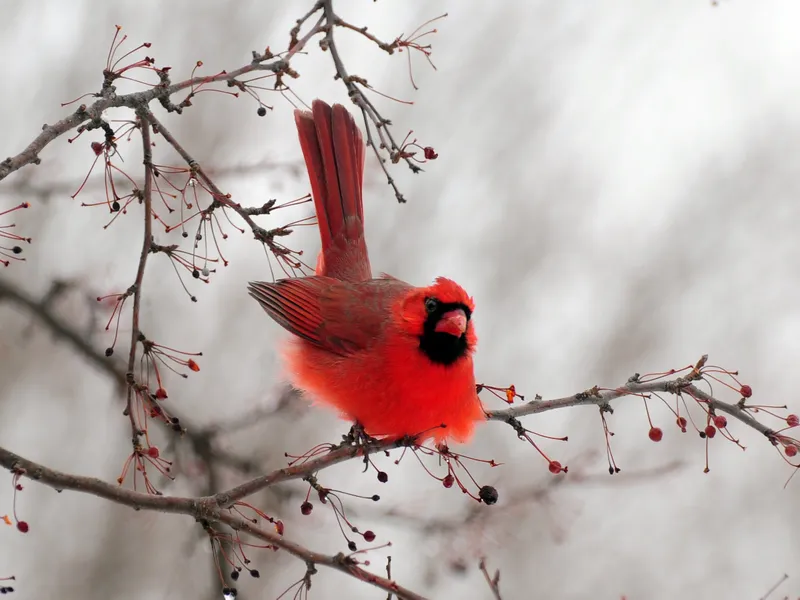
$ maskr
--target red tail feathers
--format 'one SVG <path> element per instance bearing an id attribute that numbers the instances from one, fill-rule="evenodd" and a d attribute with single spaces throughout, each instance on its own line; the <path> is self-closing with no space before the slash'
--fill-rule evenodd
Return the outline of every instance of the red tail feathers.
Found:
<path id="1" fill-rule="evenodd" d="M 352 281 L 359 281 L 372 278 L 364 236 L 362 189 L 365 154 L 364 142 L 351 114 L 342 106 L 337 104 L 332 107 L 318 99 L 312 103 L 312 112 L 295 110 L 295 119 L 312 189 L 312 194 L 320 230 L 322 249 L 317 268 L 317 274 Z"/>

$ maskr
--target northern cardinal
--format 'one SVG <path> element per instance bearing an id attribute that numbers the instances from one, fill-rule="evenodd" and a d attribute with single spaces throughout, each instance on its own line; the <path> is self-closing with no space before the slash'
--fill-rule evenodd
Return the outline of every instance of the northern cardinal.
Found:
<path id="1" fill-rule="evenodd" d="M 249 292 L 278 324 L 293 334 L 283 351 L 291 383 L 318 401 L 338 409 L 342 416 L 361 424 L 368 435 L 379 437 L 419 436 L 418 439 L 465 442 L 471 438 L 475 423 L 486 418 L 476 392 L 472 357 L 477 341 L 471 318 L 474 307 L 472 299 L 456 282 L 440 277 L 429 287 L 415 287 L 387 274 L 373 279 L 365 240 L 362 189 L 365 148 L 360 132 L 349 112 L 341 105 L 330 106 L 316 99 L 310 112 L 297 110 L 294 115 L 309 178 L 321 236 L 321 247 L 315 276 L 249 283 Z"/>

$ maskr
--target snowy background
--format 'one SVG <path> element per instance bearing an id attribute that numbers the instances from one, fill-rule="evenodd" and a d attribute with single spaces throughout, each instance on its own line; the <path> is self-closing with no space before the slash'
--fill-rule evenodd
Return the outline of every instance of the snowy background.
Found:
<path id="1" fill-rule="evenodd" d="M 339 14 L 389 40 L 446 11 L 433 40 L 436 73 L 414 55 L 415 92 L 409 83 L 405 55 L 389 57 L 350 34 L 336 33 L 347 67 L 387 94 L 416 102 L 413 108 L 376 98 L 382 112 L 440 154 L 420 176 L 396 166 L 393 172 L 409 203 L 397 205 L 372 155 L 367 160 L 367 234 L 373 268 L 421 285 L 442 274 L 457 280 L 475 297 L 478 336 L 477 380 L 551 398 L 623 382 L 633 373 L 681 367 L 708 353 L 713 363 L 739 370 L 759 401 L 799 408 L 797 365 L 800 354 L 800 203 L 799 4 L 785 0 L 711 4 L 703 0 L 596 2 L 338 0 Z M 501 423 L 484 425 L 467 453 L 504 462 L 502 469 L 473 471 L 501 492 L 498 506 L 478 510 L 456 490 L 444 490 L 412 460 L 383 462 L 391 480 L 384 486 L 352 464 L 322 472 L 322 481 L 384 497 L 377 505 L 350 502 L 356 522 L 394 545 L 369 556 L 379 572 L 389 552 L 397 581 L 432 598 L 491 598 L 476 565 L 481 554 L 500 572 L 504 598 L 759 599 L 785 572 L 791 576 L 775 596 L 800 596 L 800 482 L 782 488 L 791 471 L 759 434 L 734 424 L 747 452 L 718 438 L 711 444 L 711 472 L 703 475 L 704 445 L 695 434 L 680 435 L 667 409 L 652 401 L 654 419 L 666 432 L 660 445 L 649 442 L 641 400 L 620 400 L 611 419 L 620 476 L 608 477 L 598 410 L 583 407 L 526 419 L 527 426 L 552 435 L 569 435 L 570 443 L 544 442 L 544 449 L 570 467 L 570 475 L 555 483 L 539 456 Z M 68 114 L 59 104 L 98 88 L 114 24 L 121 24 L 133 43 L 151 41 L 150 54 L 182 80 L 200 59 L 207 74 L 244 65 L 252 49 L 283 49 L 291 27 L 310 2 L 91 1 L 0 1 L 1 157 L 18 153 L 42 127 Z M 207 542 L 188 518 L 133 511 L 87 496 L 27 484 L 16 505 L 31 533 L 0 527 L 0 576 L 14 573 L 18 598 L 150 599 L 219 597 Z M 199 303 L 189 303 L 164 256 L 153 256 L 146 276 L 142 326 L 148 335 L 175 348 L 204 351 L 201 372 L 184 381 L 170 379 L 170 403 L 200 427 L 275 406 L 282 389 L 274 345 L 283 334 L 244 293 L 247 280 L 269 278 L 265 255 L 249 235 L 231 236 L 223 250 L 232 262 L 206 286 L 190 281 Z M 12 303 L 0 301 L 0 444 L 48 466 L 114 481 L 129 450 L 128 424 L 112 382 Z M 132 282 L 142 238 L 136 209 L 106 231 L 107 211 L 78 206 L 104 197 L 101 187 L 70 200 L 93 158 L 90 133 L 71 146 L 62 137 L 44 150 L 40 167 L 27 167 L 0 183 L 0 211 L 27 199 L 33 208 L 14 216 L 20 230 L 34 238 L 25 262 L 0 270 L 1 277 L 39 298 L 57 278 L 77 285 L 59 298 L 53 309 L 85 332 L 92 331 L 88 297 L 124 289 Z M 157 113 L 202 164 L 219 168 L 264 162 L 296 164 L 300 157 L 289 103 L 266 95 L 275 110 L 261 119 L 252 100 L 206 93 L 182 116 Z M 261 471 L 285 464 L 284 452 L 298 453 L 345 432 L 346 424 L 295 401 L 289 409 L 217 440 L 220 449 L 256 460 Z M 334 553 L 346 547 L 328 510 L 300 516 L 302 485 L 293 484 L 255 499 L 286 522 L 286 535 L 316 550 Z M 309 190 L 304 174 L 281 168 L 220 177 L 217 183 L 246 206 L 296 197 Z M 288 556 L 261 551 L 252 555 L 262 579 L 239 581 L 240 598 L 274 598 L 303 574 L 305 566 Z M 305 100 L 347 101 L 328 57 L 313 44 L 292 64 L 303 74 L 293 87 Z M 312 599 L 380 599 L 385 593 L 324 569 L 313 579 Z M 291 236 L 289 245 L 315 257 L 319 237 L 310 227 Z M 170 494 L 199 493 L 201 477 L 190 472 L 163 489 Z M 309 213 L 307 205 L 263 221 L 271 227 Z M 0 514 L 11 512 L 11 483 L 0 487 Z M 110 342 L 100 323 L 90 338 L 100 352 Z M 223 471 L 217 489 L 238 483 L 245 475 Z M 155 162 L 177 163 L 176 157 L 160 144 Z M 716 386 L 721 400 L 736 401 L 736 395 Z M 136 139 L 127 166 L 136 175 Z"/>

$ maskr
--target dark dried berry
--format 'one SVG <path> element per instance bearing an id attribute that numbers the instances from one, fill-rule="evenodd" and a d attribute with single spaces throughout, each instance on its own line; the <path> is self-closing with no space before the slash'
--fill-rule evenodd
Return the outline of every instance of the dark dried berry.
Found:
<path id="1" fill-rule="evenodd" d="M 193 278 L 197 278 L 196 279 L 200 277 L 200 272 L 196 269 L 195 268 L 192 272 L 192 273 Z"/>
<path id="2" fill-rule="evenodd" d="M 485 485 L 480 489 L 479 493 L 479 497 L 484 503 L 488 505 L 492 505 L 496 503 L 498 499 L 498 493 L 496 489 L 492 486 Z"/>
<path id="3" fill-rule="evenodd" d="M 259 578 L 260 576 L 260 574 L 258 570 L 256 569 L 252 569 L 248 572 L 250 572 L 251 577 L 255 578 Z"/>
<path id="4" fill-rule="evenodd" d="M 15 254 L 19 254 L 22 252 L 22 248 L 19 246 L 15 246 L 12 248 L 12 252 Z"/>
<path id="5" fill-rule="evenodd" d="M 385 483 L 388 481 L 388 476 L 387 472 L 379 471 L 377 475 L 378 482 Z"/>
<path id="6" fill-rule="evenodd" d="M 114 352 L 114 349 L 110 347 L 105 350 L 105 356 L 108 357 L 112 356 Z"/>
<path id="7" fill-rule="evenodd" d="M 353 552 L 357 551 L 357 547 L 354 541 L 349 541 L 348 546 L 349 550 L 352 552 Z"/>
<path id="8" fill-rule="evenodd" d="M 239 571 L 237 570 L 233 570 L 230 575 L 231 579 L 235 581 L 238 580 L 239 576 Z"/>
<path id="9" fill-rule="evenodd" d="M 262 106 L 258 108 L 257 112 L 258 116 L 263 117 L 266 115 L 267 111 L 265 107 L 263 106 Z"/>
<path id="10" fill-rule="evenodd" d="M 376 494 L 371 497 L 372 501 L 374 501 L 376 502 L 380 500 L 380 496 Z"/>
<path id="11" fill-rule="evenodd" d="M 304 515 L 310 515 L 313 509 L 313 504 L 307 501 L 306 501 L 301 504 L 301 513 Z"/>
<path id="12" fill-rule="evenodd" d="M 120 209 L 120 205 L 118 201 L 114 201 L 111 206 L 111 210 L 114 212 L 118 212 Z"/>

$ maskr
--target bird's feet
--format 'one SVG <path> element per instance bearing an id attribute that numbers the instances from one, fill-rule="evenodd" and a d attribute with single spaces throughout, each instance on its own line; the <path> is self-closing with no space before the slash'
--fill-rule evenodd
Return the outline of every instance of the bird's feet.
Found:
<path id="1" fill-rule="evenodd" d="M 356 421 L 351 427 L 348 433 L 342 436 L 343 440 L 342 445 L 358 447 L 366 447 L 378 443 L 379 440 L 367 434 L 362 424 Z"/>

